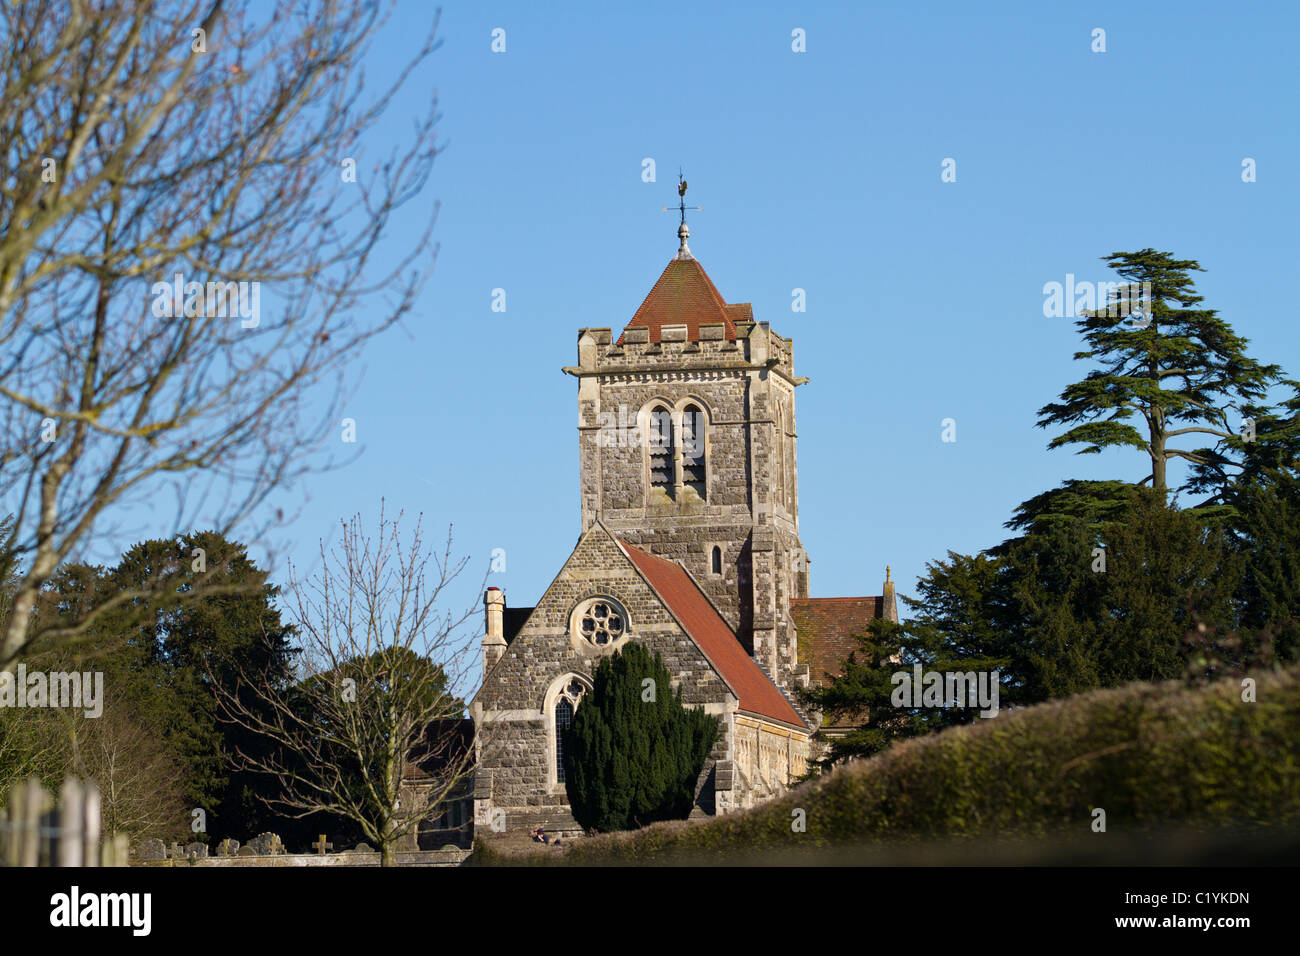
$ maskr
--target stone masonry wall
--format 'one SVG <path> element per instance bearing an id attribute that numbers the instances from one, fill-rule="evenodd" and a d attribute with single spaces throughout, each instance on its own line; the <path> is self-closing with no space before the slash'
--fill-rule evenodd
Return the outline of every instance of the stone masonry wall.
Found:
<path id="1" fill-rule="evenodd" d="M 808 737 L 747 714 L 736 714 L 733 734 L 736 776 L 734 807 L 740 809 L 755 806 L 787 789 L 793 780 L 805 772 L 808 758 Z"/>
<path id="2" fill-rule="evenodd" d="M 603 527 L 589 529 L 524 626 L 489 673 L 474 703 L 476 724 L 481 728 L 478 773 L 491 782 L 491 807 L 507 809 L 507 827 L 523 812 L 568 807 L 562 784 L 554 783 L 552 721 L 546 698 L 557 679 L 569 673 L 583 676 L 589 684 L 597 660 L 632 639 L 659 653 L 688 705 L 703 706 L 717 714 L 735 706 L 735 699 L 699 649 L 680 627 Z M 625 608 L 629 621 L 628 637 L 602 649 L 571 633 L 570 616 L 575 607 L 595 595 L 612 598 Z M 731 743 L 724 733 L 714 748 L 713 760 L 727 757 Z M 476 809 L 476 821 L 483 824 L 483 807 Z"/>
<path id="3" fill-rule="evenodd" d="M 807 563 L 798 532 L 795 395 L 792 343 L 761 323 L 737 322 L 737 340 L 725 341 L 721 324 L 701 326 L 701 341 L 671 340 L 650 344 L 645 329 L 628 328 L 617 345 L 609 329 L 583 329 L 579 338 L 579 366 L 569 370 L 579 377 L 580 483 L 584 530 L 598 517 L 616 533 L 658 555 L 681 562 L 692 573 L 744 645 L 783 688 L 798 684 L 797 650 L 788 616 L 788 597 L 807 592 L 795 569 Z M 648 454 L 642 436 L 632 429 L 642 411 L 660 402 L 678 415 L 689 401 L 699 405 L 708 415 L 705 500 L 687 491 L 678 501 L 650 495 Z M 711 553 L 715 545 L 723 550 L 723 574 L 712 574 Z"/>

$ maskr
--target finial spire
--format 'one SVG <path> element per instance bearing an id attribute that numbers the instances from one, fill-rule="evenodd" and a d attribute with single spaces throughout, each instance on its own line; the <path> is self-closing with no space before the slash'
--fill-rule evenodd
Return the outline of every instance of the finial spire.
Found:
<path id="1" fill-rule="evenodd" d="M 889 565 L 887 565 L 886 572 L 886 582 L 889 582 L 890 578 L 891 569 Z"/>
<path id="2" fill-rule="evenodd" d="M 694 259 L 687 245 L 690 231 L 686 223 L 685 216 L 686 207 L 684 199 L 688 185 L 679 169 L 679 182 L 678 186 L 680 219 L 680 224 L 677 233 L 680 243 L 676 259 Z M 696 206 L 696 210 L 702 209 L 700 206 Z M 663 207 L 666 212 L 670 207 Z"/>
<path id="3" fill-rule="evenodd" d="M 679 251 L 677 255 L 677 259 L 693 259 L 688 246 L 688 240 L 690 232 L 685 220 L 685 206 L 684 199 L 688 186 L 679 169 L 679 183 L 678 187 L 681 222 L 677 234 L 680 241 Z"/>

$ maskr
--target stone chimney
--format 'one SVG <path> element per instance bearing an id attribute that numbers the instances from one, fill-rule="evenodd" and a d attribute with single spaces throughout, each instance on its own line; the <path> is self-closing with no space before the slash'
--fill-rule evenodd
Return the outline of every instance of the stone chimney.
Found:
<path id="1" fill-rule="evenodd" d="M 886 620 L 898 623 L 898 614 L 894 583 L 890 578 L 891 569 L 887 565 L 886 572 L 886 577 L 883 587 L 883 615 Z"/>
<path id="2" fill-rule="evenodd" d="M 507 645 L 504 635 L 503 619 L 505 606 L 504 594 L 496 587 L 489 587 L 485 594 L 485 633 L 482 640 L 483 672 L 485 677 L 505 651 Z"/>

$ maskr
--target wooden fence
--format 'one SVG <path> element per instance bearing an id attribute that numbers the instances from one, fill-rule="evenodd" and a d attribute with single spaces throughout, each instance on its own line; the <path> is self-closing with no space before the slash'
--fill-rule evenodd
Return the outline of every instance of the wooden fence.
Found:
<path id="1" fill-rule="evenodd" d="M 126 834 L 105 835 L 101 834 L 101 810 L 100 793 L 96 784 L 69 777 L 63 782 L 57 803 L 36 777 L 32 777 L 11 789 L 5 802 L 5 811 L 0 820 L 0 866 L 53 866 L 70 867 L 125 866 L 128 861 L 129 843 Z"/>

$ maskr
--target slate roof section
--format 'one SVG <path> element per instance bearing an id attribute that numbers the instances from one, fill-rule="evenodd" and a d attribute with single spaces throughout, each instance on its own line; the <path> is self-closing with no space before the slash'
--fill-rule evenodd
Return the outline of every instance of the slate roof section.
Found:
<path id="1" fill-rule="evenodd" d="M 752 305 L 748 303 L 727 304 L 697 260 L 673 258 L 669 263 L 629 323 L 627 327 L 648 327 L 650 343 L 660 343 L 663 325 L 686 324 L 688 341 L 700 341 L 700 323 L 724 323 L 725 339 L 736 340 L 736 321 L 752 321 Z"/>
<path id="2" fill-rule="evenodd" d="M 516 608 L 507 607 L 503 608 L 503 635 L 507 645 L 513 641 L 535 609 L 535 607 L 520 607 Z"/>
<path id="3" fill-rule="evenodd" d="M 885 615 L 884 596 L 865 596 L 861 597 L 795 598 L 790 599 L 790 611 L 797 631 L 799 660 L 808 664 L 812 685 L 823 688 L 828 682 L 827 674 L 837 676 L 842 673 L 845 659 L 860 646 L 854 635 L 867 635 L 870 622 Z"/>
<path id="4" fill-rule="evenodd" d="M 740 710 L 806 730 L 807 725 L 790 703 L 745 650 L 728 625 L 688 573 L 678 564 L 648 553 L 619 539 L 619 544 L 653 589 L 686 630 L 688 634 L 738 696 Z"/>

